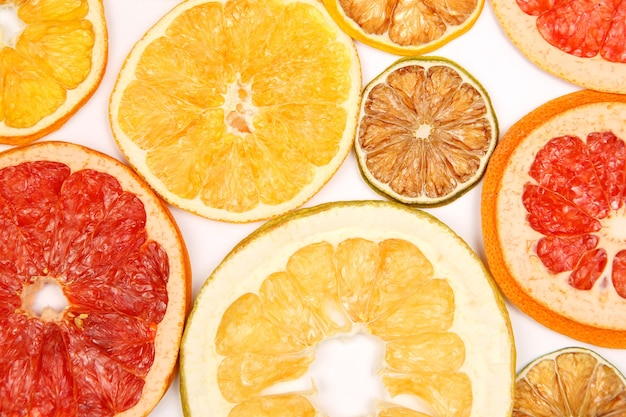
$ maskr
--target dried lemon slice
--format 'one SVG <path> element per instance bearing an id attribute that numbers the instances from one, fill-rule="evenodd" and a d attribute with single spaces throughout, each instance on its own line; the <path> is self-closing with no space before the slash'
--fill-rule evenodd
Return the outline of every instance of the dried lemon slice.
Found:
<path id="1" fill-rule="evenodd" d="M 515 353 L 509 317 L 501 297 L 477 255 L 450 229 L 430 215 L 396 203 L 381 201 L 333 202 L 295 212 L 267 223 L 238 245 L 217 268 L 200 291 L 188 321 L 181 349 L 181 386 L 185 416 L 210 415 L 215 417 L 348 415 L 477 417 L 481 416 L 504 417 L 511 414 L 513 394 Z"/>
<path id="2" fill-rule="evenodd" d="M 488 160 L 496 145 L 499 133 L 497 119 L 488 94 L 477 80 L 455 63 L 444 58 L 433 57 L 399 59 L 366 86 L 361 104 L 358 134 L 355 145 L 356 155 L 363 177 L 372 188 L 383 195 L 406 204 L 426 207 L 442 205 L 451 202 L 475 186 L 484 173 Z"/>
<path id="3" fill-rule="evenodd" d="M 515 401 L 513 417 L 538 416 L 619 416 L 626 415 L 626 381 L 621 373 L 610 363 L 594 351 L 578 347 L 572 347 L 563 349 L 541 356 L 522 369 L 517 377 Z"/>

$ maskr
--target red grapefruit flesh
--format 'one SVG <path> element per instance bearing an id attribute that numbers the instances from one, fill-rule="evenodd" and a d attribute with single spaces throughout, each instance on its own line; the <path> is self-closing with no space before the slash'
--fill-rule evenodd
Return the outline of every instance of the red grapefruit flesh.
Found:
<path id="1" fill-rule="evenodd" d="M 167 209 L 129 169 L 112 158 L 81 146 L 59 142 L 48 142 L 0 153 L 0 245 L 2 256 L 0 262 L 0 416 L 87 416 L 94 417 L 147 415 L 168 387 L 177 358 L 178 346 L 190 299 L 190 274 L 188 257 L 179 231 Z M 51 307 L 35 308 L 35 299 L 44 285 L 58 286 L 67 304 L 60 310 Z"/>

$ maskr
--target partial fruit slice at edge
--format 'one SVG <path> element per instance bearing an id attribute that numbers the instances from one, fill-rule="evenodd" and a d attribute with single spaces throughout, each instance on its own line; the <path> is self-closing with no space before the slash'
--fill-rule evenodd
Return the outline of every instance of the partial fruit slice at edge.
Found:
<path id="1" fill-rule="evenodd" d="M 177 207 L 213 219 L 236 222 L 248 222 L 273 217 L 303 205 L 330 179 L 348 155 L 354 138 L 361 87 L 360 63 L 353 41 L 339 29 L 317 0 L 194 0 L 181 3 L 160 20 L 133 48 L 119 74 L 110 102 L 110 120 L 115 140 L 130 163 L 165 200 Z"/>
<path id="2" fill-rule="evenodd" d="M 354 38 L 372 47 L 397 55 L 420 55 L 437 49 L 471 29 L 480 15 L 484 5 L 484 0 L 464 0 L 449 2 L 427 2 L 412 0 L 323 0 L 324 5 L 343 30 Z"/>
<path id="3" fill-rule="evenodd" d="M 626 5 L 623 1 L 598 3 L 591 0 L 556 2 L 546 2 L 503 0 L 493 0 L 492 5 L 498 20 L 504 31 L 520 51 L 532 62 L 549 73 L 584 88 L 605 92 L 626 94 Z M 610 50 L 611 60 L 605 59 L 600 51 L 603 47 Z"/>
<path id="4" fill-rule="evenodd" d="M 323 388 L 309 371 L 328 366 L 329 362 L 316 363 L 323 341 L 349 342 L 353 337 L 365 337 L 383 347 L 384 360 L 375 364 L 361 363 L 378 377 L 378 386 L 366 415 L 395 416 L 508 416 L 512 407 L 515 349 L 507 311 L 495 286 L 476 254 L 449 228 L 430 215 L 395 203 L 376 201 L 330 203 L 294 212 L 266 223 L 233 249 L 203 285 L 190 315 L 181 347 L 181 390 L 185 416 L 240 416 L 335 415 L 322 396 Z"/>
<path id="5" fill-rule="evenodd" d="M 579 347 L 569 347 L 543 355 L 524 367 L 518 374 L 516 382 L 516 390 L 513 417 L 560 415 L 565 416 L 618 416 L 626 414 L 626 380 L 617 368 L 594 351 Z"/>
<path id="6" fill-rule="evenodd" d="M 367 183 L 380 194 L 403 203 L 423 207 L 444 205 L 456 199 L 474 187 L 482 177 L 488 161 L 497 143 L 499 133 L 497 119 L 488 94 L 477 80 L 455 62 L 439 57 L 422 57 L 399 59 L 369 83 L 364 90 L 359 115 L 359 128 L 355 144 L 355 149 L 360 170 Z"/>
<path id="7" fill-rule="evenodd" d="M 42 142 L 0 153 L 0 220 L 3 237 L 0 242 L 3 258 L 0 264 L 0 396 L 0 415 L 81 416 L 99 417 L 147 415 L 157 404 L 169 386 L 174 374 L 180 340 L 190 300 L 191 271 L 182 236 L 166 206 L 132 170 L 111 157 L 78 145 L 61 142 Z M 56 289 L 57 297 L 50 300 L 51 289 Z"/>
<path id="8" fill-rule="evenodd" d="M 488 264 L 495 279 L 507 297 L 524 312 L 547 327 L 576 339 L 601 346 L 626 347 L 626 323 L 622 319 L 626 314 L 626 239 L 624 224 L 626 216 L 626 96 L 584 90 L 557 98 L 539 107 L 522 118 L 506 132 L 491 159 L 484 179 L 482 199 L 482 223 L 485 248 Z"/>
<path id="9" fill-rule="evenodd" d="M 82 0 L 70 2 L 65 0 L 27 1 L 10 0 L 0 3 L 0 13 L 3 23 L 0 39 L 0 126 L 0 143 L 12 145 L 23 145 L 38 139 L 59 128 L 76 113 L 93 94 L 101 82 L 107 64 L 108 38 L 102 0 Z"/>

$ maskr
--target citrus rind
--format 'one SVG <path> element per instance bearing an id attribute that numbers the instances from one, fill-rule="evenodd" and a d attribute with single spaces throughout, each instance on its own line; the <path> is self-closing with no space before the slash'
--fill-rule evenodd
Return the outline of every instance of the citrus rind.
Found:
<path id="1" fill-rule="evenodd" d="M 482 230 L 487 263 L 495 279 L 505 296 L 522 311 L 539 323 L 551 329 L 574 339 L 600 346 L 618 348 L 626 347 L 626 326 L 619 318 L 626 314 L 626 301 L 614 292 L 604 291 L 612 286 L 597 285 L 589 291 L 574 290 L 568 282 L 569 270 L 555 275 L 550 273 L 538 258 L 533 246 L 543 235 L 530 227 L 527 220 L 528 213 L 522 203 L 522 185 L 531 179 L 528 172 L 537 152 L 552 138 L 566 134 L 586 138 L 590 132 L 612 131 L 618 138 L 626 139 L 626 132 L 623 121 L 626 117 L 626 98 L 622 95 L 583 90 L 556 98 L 536 108 L 513 125 L 503 136 L 491 159 L 484 178 L 481 201 Z M 606 240 L 599 246 L 615 244 Z"/>
<path id="2" fill-rule="evenodd" d="M 64 103 L 52 113 L 44 117 L 31 127 L 8 127 L 4 121 L 0 121 L 0 143 L 19 146 L 28 144 L 47 135 L 60 128 L 93 96 L 100 84 L 106 70 L 108 59 L 108 31 L 104 8 L 102 0 L 88 0 L 89 6 L 88 12 L 85 17 L 92 25 L 94 33 L 94 44 L 92 50 L 91 69 L 87 77 L 76 88 L 65 91 L 67 95 Z M 6 98 L 3 105 L 8 106 Z"/>
<path id="3" fill-rule="evenodd" d="M 400 58 L 367 84 L 363 92 L 359 113 L 360 124 L 354 146 L 358 164 L 362 177 L 373 190 L 385 197 L 412 206 L 423 208 L 443 206 L 452 202 L 474 188 L 482 179 L 489 160 L 498 142 L 499 136 L 499 127 L 497 117 L 488 93 L 476 78 L 455 62 L 446 58 L 433 56 Z M 367 134 L 363 120 L 366 116 L 366 107 L 370 105 L 370 94 L 375 87 L 385 83 L 390 75 L 406 67 L 419 67 L 426 71 L 438 66 L 449 68 L 463 80 L 461 85 L 467 85 L 480 94 L 484 110 L 480 117 L 488 121 L 488 130 L 482 147 L 472 150 L 474 155 L 479 155 L 480 162 L 471 172 L 471 176 L 464 176 L 462 180 L 455 180 L 453 189 L 435 196 L 430 196 L 422 190 L 414 196 L 408 195 L 407 188 L 400 193 L 389 184 L 399 178 L 398 183 L 409 182 L 416 178 L 425 183 L 427 179 L 409 170 L 419 163 L 415 161 L 407 167 L 401 167 L 399 161 L 395 166 L 393 157 L 386 158 L 390 161 L 385 168 L 398 173 L 389 180 L 389 176 L 373 172 L 368 165 L 369 154 L 386 154 L 385 146 L 377 145 L 371 150 L 366 150 L 362 137 Z M 450 104 L 448 99 L 454 94 L 451 90 L 445 89 L 441 92 L 429 90 L 430 97 L 442 108 Z M 432 114 L 415 113 L 415 120 L 430 120 L 430 129 L 434 132 L 438 114 L 433 110 Z M 411 122 L 415 137 L 410 139 L 398 138 L 397 142 L 408 140 L 415 141 L 432 141 L 418 136 L 421 122 Z M 476 120 L 468 118 L 464 123 L 461 114 L 455 122 L 461 125 L 465 123 L 469 126 Z M 456 156 L 441 154 L 442 159 L 452 161 Z M 461 133 L 455 132 L 460 143 L 465 140 Z M 387 138 L 384 143 L 392 144 L 394 140 Z M 442 131 L 450 127 L 441 126 Z M 447 111 L 439 109 L 439 114 Z M 411 177 L 405 180 L 401 177 Z M 396 123 L 392 120 L 389 125 Z M 427 158 L 426 154 L 420 157 Z"/>
<path id="4" fill-rule="evenodd" d="M 187 417 L 207 413 L 217 416 L 227 416 L 235 404 L 225 400 L 217 383 L 217 374 L 221 356 L 216 351 L 216 336 L 222 317 L 229 306 L 243 294 L 256 292 L 267 276 L 285 268 L 285 264 L 295 251 L 308 245 L 320 243 L 336 244 L 350 238 L 378 241 L 400 239 L 416 245 L 433 264 L 435 277 L 446 277 L 453 291 L 456 308 L 455 321 L 451 330 L 457 333 L 465 343 L 465 362 L 461 369 L 472 379 L 472 410 L 462 410 L 462 416 L 508 416 L 512 407 L 515 354 L 512 330 L 505 305 L 486 269 L 474 252 L 460 237 L 433 216 L 398 203 L 382 201 L 360 201 L 356 202 L 335 202 L 298 210 L 267 222 L 238 244 L 215 269 L 200 290 L 189 317 L 181 346 L 181 395 L 184 413 Z M 300 396 L 315 395 L 314 391 L 297 391 Z M 394 398 L 377 398 L 382 403 L 393 402 Z M 350 333 L 341 333 L 332 337 L 350 337 Z M 315 398 L 310 400 L 317 407 Z M 318 409 L 317 413 L 329 412 Z"/>

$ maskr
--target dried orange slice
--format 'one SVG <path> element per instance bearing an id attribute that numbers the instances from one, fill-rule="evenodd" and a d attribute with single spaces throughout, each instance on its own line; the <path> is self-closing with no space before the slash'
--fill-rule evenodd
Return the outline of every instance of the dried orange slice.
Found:
<path id="1" fill-rule="evenodd" d="M 521 52 L 532 62 L 553 75 L 584 88 L 606 92 L 626 93 L 626 4 L 622 1 L 598 2 L 591 0 L 551 1 L 521 0 L 493 0 L 492 5 L 498 20 L 507 35 Z"/>
<path id="2" fill-rule="evenodd" d="M 101 82 L 107 62 L 108 40 L 102 0 L 80 0 L 76 1 L 58 0 L 5 0 L 0 3 L 0 90 L 0 144 L 23 145 L 33 141 L 61 127 L 93 94 Z"/>
<path id="3" fill-rule="evenodd" d="M 372 47 L 398 55 L 418 55 L 435 50 L 466 32 L 472 27 L 478 18 L 484 5 L 484 0 L 426 1 L 410 0 L 323 0 L 324 5 L 343 30 L 354 38 Z"/>
<path id="4" fill-rule="evenodd" d="M 626 380 L 616 367 L 592 350 L 578 347 L 571 347 L 558 350 L 541 356 L 526 366 L 517 376 L 513 417 L 542 416 L 620 416 L 626 414 Z"/>
<path id="5" fill-rule="evenodd" d="M 509 416 L 512 409 L 515 353 L 508 313 L 495 285 L 475 253 L 449 228 L 430 215 L 397 203 L 381 201 L 333 202 L 293 212 L 265 224 L 231 251 L 199 291 L 187 324 L 181 348 L 181 388 L 185 416 L 210 415 L 217 417 L 258 416 L 375 415 L 388 417 L 459 416 Z"/>
<path id="6" fill-rule="evenodd" d="M 110 102 L 110 120 L 115 140 L 130 163 L 164 199 L 173 205 L 208 218 L 236 222 L 254 221 L 276 216 L 304 204 L 328 181 L 348 155 L 354 138 L 361 87 L 360 63 L 353 41 L 339 29 L 321 4 L 314 0 L 274 0 L 261 2 L 250 0 L 192 0 L 178 5 L 157 23 L 132 50 L 119 74 Z"/>
<path id="7" fill-rule="evenodd" d="M 499 133 L 497 119 L 488 95 L 480 83 L 459 65 L 445 58 L 433 57 L 399 59 L 369 83 L 363 93 L 359 118 L 359 128 L 355 144 L 356 155 L 361 172 L 367 183 L 380 194 L 404 203 L 423 207 L 444 205 L 456 199 L 475 186 L 482 177 L 488 161 L 496 145 Z"/>
<path id="8" fill-rule="evenodd" d="M 183 327 L 190 302 L 191 275 L 189 261 L 182 237 L 167 207 L 131 169 L 112 158 L 78 145 L 60 142 L 42 142 L 0 153 L 0 225 L 3 236 L 0 243 L 0 416 L 82 416 L 99 417 L 147 415 L 157 404 L 169 386 L 174 374 Z"/>
<path id="9" fill-rule="evenodd" d="M 626 238 L 624 225 L 626 221 L 626 125 L 626 96 L 584 90 L 554 99 L 526 115 L 506 132 L 492 157 L 484 179 L 482 199 L 482 220 L 485 249 L 490 269 L 506 296 L 524 312 L 547 327 L 576 339 L 602 346 L 626 347 L 626 323 L 622 319 L 626 314 Z"/>

